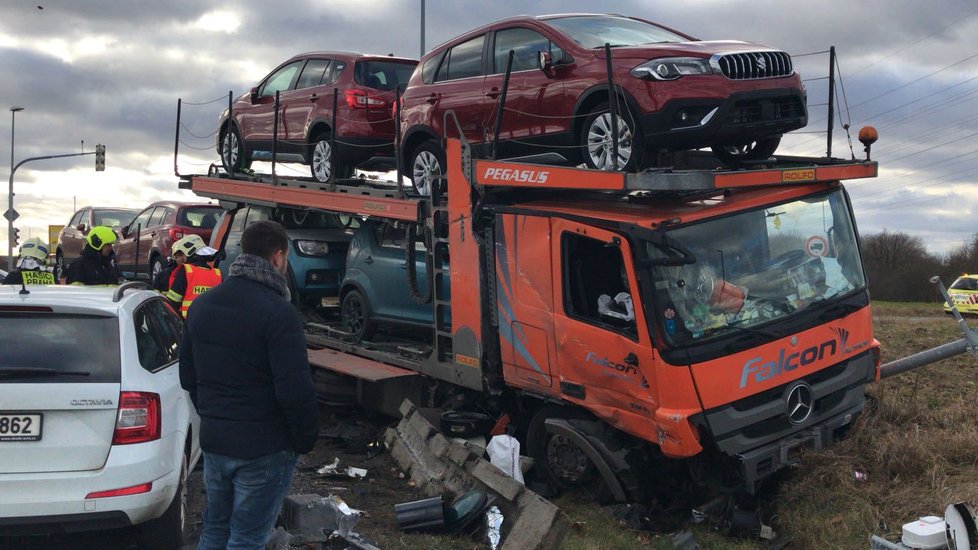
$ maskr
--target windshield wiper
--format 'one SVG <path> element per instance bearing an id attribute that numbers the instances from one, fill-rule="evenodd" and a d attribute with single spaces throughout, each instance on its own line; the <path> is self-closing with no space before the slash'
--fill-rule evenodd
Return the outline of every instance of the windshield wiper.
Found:
<path id="1" fill-rule="evenodd" d="M 0 368 L 0 378 L 21 378 L 44 377 L 71 376 L 90 376 L 91 373 L 86 371 L 65 371 L 49 368 Z"/>
<path id="2" fill-rule="evenodd" d="M 770 330 L 755 327 L 741 326 L 746 320 L 741 320 L 726 324 L 728 328 L 732 328 L 736 330 L 747 334 L 764 336 L 770 338 L 781 338 L 781 335 Z"/>

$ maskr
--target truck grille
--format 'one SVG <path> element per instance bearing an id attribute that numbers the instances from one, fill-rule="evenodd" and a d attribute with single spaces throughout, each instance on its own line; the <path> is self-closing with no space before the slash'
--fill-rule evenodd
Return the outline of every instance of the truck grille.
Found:
<path id="1" fill-rule="evenodd" d="M 740 80 L 776 78 L 791 75 L 793 71 L 792 62 L 789 54 L 779 51 L 760 51 L 723 54 L 717 54 L 711 58 L 711 65 L 729 79 Z"/>

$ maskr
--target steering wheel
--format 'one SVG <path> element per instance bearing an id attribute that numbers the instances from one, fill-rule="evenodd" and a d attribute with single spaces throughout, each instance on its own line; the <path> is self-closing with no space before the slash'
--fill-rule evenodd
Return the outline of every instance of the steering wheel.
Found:
<path id="1" fill-rule="evenodd" d="M 795 267 L 804 263 L 807 257 L 807 253 L 803 250 L 797 249 L 792 249 L 773 258 L 764 264 L 763 269 L 765 271 L 778 269 L 780 271 L 787 270 L 788 268 Z"/>

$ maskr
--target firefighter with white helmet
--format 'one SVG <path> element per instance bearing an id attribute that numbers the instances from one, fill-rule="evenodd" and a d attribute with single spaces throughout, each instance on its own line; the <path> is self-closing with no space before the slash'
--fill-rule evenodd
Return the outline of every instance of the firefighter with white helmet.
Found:
<path id="1" fill-rule="evenodd" d="M 221 283 L 222 279 L 221 271 L 213 265 L 218 251 L 208 246 L 196 246 L 188 248 L 185 242 L 184 250 L 192 250 L 184 264 L 176 267 L 169 279 L 169 289 L 163 294 L 180 313 L 182 317 L 186 318 L 191 304 L 196 297 Z M 199 237 L 200 245 L 204 244 Z"/>
<path id="2" fill-rule="evenodd" d="M 166 294 L 169 289 L 176 271 L 179 267 L 184 265 L 189 257 L 193 255 L 196 251 L 207 246 L 199 235 L 193 234 L 185 236 L 173 243 L 169 260 L 159 273 L 156 274 L 153 280 L 153 288 L 161 293 Z"/>
<path id="3" fill-rule="evenodd" d="M 53 274 L 45 269 L 49 252 L 48 246 L 42 242 L 40 238 L 35 237 L 25 241 L 20 247 L 19 258 L 15 269 L 9 272 L 2 284 L 52 285 L 56 283 Z"/>

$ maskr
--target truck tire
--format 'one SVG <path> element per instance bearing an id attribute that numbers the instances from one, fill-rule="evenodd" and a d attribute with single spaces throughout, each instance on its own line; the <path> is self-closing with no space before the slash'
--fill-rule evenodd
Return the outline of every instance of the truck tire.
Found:
<path id="1" fill-rule="evenodd" d="M 763 160 L 772 156 L 780 145 L 781 135 L 763 138 L 745 143 L 737 144 L 732 144 L 716 145 L 711 148 L 714 154 L 724 165 L 734 166 L 743 161 Z"/>
<path id="2" fill-rule="evenodd" d="M 603 170 L 613 170 L 612 164 L 611 117 L 609 103 L 605 101 L 595 106 L 590 112 L 585 120 L 579 139 L 584 161 L 589 168 Z M 642 137 L 627 106 L 621 101 L 622 111 L 618 113 L 618 171 L 633 172 L 641 168 L 641 163 L 644 151 Z"/>
<path id="3" fill-rule="evenodd" d="M 411 156 L 410 169 L 411 182 L 416 192 L 423 196 L 430 196 L 434 183 L 440 183 L 438 176 L 445 175 L 447 163 L 445 153 L 437 142 L 430 140 L 423 143 L 415 149 Z"/>
<path id="4" fill-rule="evenodd" d="M 341 304 L 341 323 L 345 330 L 353 335 L 356 342 L 360 342 L 364 340 L 370 340 L 374 335 L 376 328 L 370 318 L 371 312 L 370 307 L 366 299 L 359 290 L 354 289 L 346 293 L 343 298 Z"/>
<path id="5" fill-rule="evenodd" d="M 183 455 L 178 486 L 173 498 L 163 515 L 158 518 L 144 523 L 139 530 L 139 537 L 146 548 L 153 550 L 170 550 L 182 547 L 186 541 L 188 534 L 188 527 L 187 516 L 188 504 L 187 481 L 189 472 L 187 456 L 185 452 Z"/>

